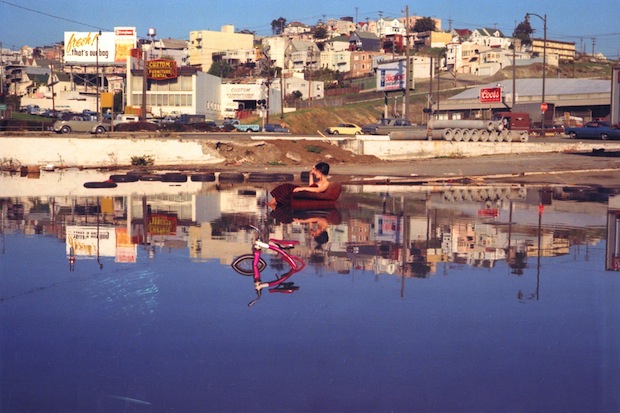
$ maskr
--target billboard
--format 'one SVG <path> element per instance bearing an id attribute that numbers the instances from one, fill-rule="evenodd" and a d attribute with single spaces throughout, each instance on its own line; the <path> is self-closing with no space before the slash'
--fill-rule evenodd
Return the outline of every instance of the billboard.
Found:
<path id="1" fill-rule="evenodd" d="M 64 39 L 65 48 L 64 59 L 64 63 L 71 65 L 124 65 L 131 49 L 136 47 L 137 37 L 135 27 L 118 27 L 112 32 L 64 32 Z"/>
<path id="2" fill-rule="evenodd" d="M 380 62 L 377 67 L 377 91 L 394 91 L 405 90 L 407 82 L 406 67 L 406 59 L 401 59 L 396 61 Z"/>
<path id="3" fill-rule="evenodd" d="M 614 66 L 612 69 L 612 74 L 611 97 L 611 123 L 616 125 L 620 124 L 620 66 Z"/>
<path id="4" fill-rule="evenodd" d="M 177 77 L 177 68 L 176 61 L 168 59 L 156 59 L 147 61 L 147 77 L 151 79 L 158 80 L 163 80 L 172 79 Z"/>

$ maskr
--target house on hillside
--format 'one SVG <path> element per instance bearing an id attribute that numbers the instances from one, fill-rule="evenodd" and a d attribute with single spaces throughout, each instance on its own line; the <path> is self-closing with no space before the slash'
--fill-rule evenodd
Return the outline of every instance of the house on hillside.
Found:
<path id="1" fill-rule="evenodd" d="M 316 70 L 318 67 L 320 52 L 317 45 L 313 42 L 305 40 L 290 39 L 285 50 L 285 69 L 294 72 L 303 72 L 308 69 L 312 70 Z"/>
<path id="2" fill-rule="evenodd" d="M 491 47 L 498 47 L 503 49 L 507 49 L 511 43 L 511 39 L 505 37 L 501 30 L 497 29 L 480 28 L 472 31 L 472 33 L 467 40 L 471 42 L 482 46 Z"/>
<path id="3" fill-rule="evenodd" d="M 376 33 L 379 38 L 383 38 L 389 36 L 398 35 L 403 36 L 406 32 L 404 24 L 398 19 L 386 18 L 380 18 L 377 22 L 377 33 Z"/>
<path id="4" fill-rule="evenodd" d="M 324 51 L 329 51 L 334 52 L 346 50 L 350 50 L 350 40 L 349 36 L 341 35 L 340 36 L 334 37 L 327 40 L 322 43 Z"/>
<path id="5" fill-rule="evenodd" d="M 349 49 L 353 51 L 357 51 L 378 52 L 381 50 L 381 40 L 373 33 L 360 31 L 356 31 L 350 34 L 348 39 L 349 43 Z"/>
<path id="6" fill-rule="evenodd" d="M 283 31 L 283 35 L 288 36 L 298 36 L 303 34 L 312 33 L 312 28 L 305 24 L 295 21 L 297 22 L 292 22 L 286 25 Z"/>

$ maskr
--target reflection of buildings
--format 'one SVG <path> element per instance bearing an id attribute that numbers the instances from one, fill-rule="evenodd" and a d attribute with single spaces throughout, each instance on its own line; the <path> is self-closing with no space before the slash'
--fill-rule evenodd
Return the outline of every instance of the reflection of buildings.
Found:
<path id="1" fill-rule="evenodd" d="M 606 223 L 601 218 L 605 213 L 598 214 L 599 204 L 558 200 L 544 207 L 544 216 L 539 217 L 538 198 L 534 190 L 531 200 L 523 190 L 513 191 L 514 199 L 500 198 L 511 194 L 506 190 L 449 190 L 449 194 L 429 188 L 400 196 L 392 195 L 388 212 L 383 197 L 369 198 L 367 192 L 356 208 L 341 210 L 342 222 L 328 226 L 329 242 L 318 252 L 306 226 L 297 223 L 277 224 L 270 220 L 264 204 L 267 188 L 236 183 L 226 188 L 204 187 L 197 192 L 179 191 L 140 196 L 133 194 L 114 197 L 1 198 L 3 234 L 14 232 L 51 235 L 67 241 L 67 252 L 72 248 L 78 258 L 89 256 L 113 258 L 118 262 L 136 262 L 140 253 L 150 256 L 174 249 L 187 249 L 189 258 L 197 260 L 216 260 L 227 265 L 236 256 L 249 252 L 251 238 L 242 228 L 248 223 L 268 227 L 271 237 L 300 240 L 296 253 L 315 265 L 343 274 L 359 271 L 380 274 L 395 274 L 411 277 L 426 277 L 437 272 L 438 266 L 450 263 L 492 268 L 499 261 L 506 261 L 515 274 L 523 273 L 528 264 L 528 257 L 568 254 L 571 248 L 602 238 Z M 609 247 L 608 270 L 618 263 L 618 214 L 609 216 Z M 356 195 L 351 192 L 343 194 L 349 204 L 356 204 Z M 587 228 L 574 227 L 573 222 L 587 222 Z M 82 244 L 75 243 L 79 234 Z"/>

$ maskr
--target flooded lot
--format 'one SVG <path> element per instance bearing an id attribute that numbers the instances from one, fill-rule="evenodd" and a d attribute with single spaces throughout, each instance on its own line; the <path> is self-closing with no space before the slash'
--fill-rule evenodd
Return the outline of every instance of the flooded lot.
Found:
<path id="1" fill-rule="evenodd" d="M 84 181 L 101 182 L 108 176 L 99 171 L 42 173 L 37 179 L 7 175 L 0 176 L 1 235 L 0 276 L 0 363 L 3 412 L 345 412 L 498 412 L 608 412 L 620 410 L 620 299 L 620 197 L 584 187 L 496 185 L 463 186 L 455 185 L 416 186 L 346 185 L 336 206 L 270 210 L 265 203 L 274 183 L 201 181 L 163 182 L 156 180 L 119 183 L 116 188 L 83 188 Z M 245 228 L 251 223 L 273 238 L 300 242 L 290 251 L 305 261 L 305 268 L 257 295 L 252 277 L 240 275 L 230 265 L 237 257 L 250 253 L 254 233 Z M 263 252 L 262 281 L 275 281 L 290 269 L 279 256 Z"/>

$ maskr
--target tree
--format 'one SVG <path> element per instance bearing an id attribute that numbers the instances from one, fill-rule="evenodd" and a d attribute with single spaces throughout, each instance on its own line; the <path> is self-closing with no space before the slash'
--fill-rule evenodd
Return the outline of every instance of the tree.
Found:
<path id="1" fill-rule="evenodd" d="M 273 19 L 271 23 L 272 31 L 273 35 L 277 35 L 282 34 L 284 30 L 284 26 L 286 25 L 286 19 L 282 17 L 277 18 L 279 19 L 274 20 Z"/>
<path id="2" fill-rule="evenodd" d="M 513 33 L 513 37 L 521 40 L 521 44 L 525 46 L 532 44 L 531 35 L 534 31 L 531 26 L 527 17 L 524 21 L 518 24 Z"/>
<path id="3" fill-rule="evenodd" d="M 318 26 L 314 31 L 313 37 L 315 38 L 313 39 L 323 39 L 327 38 L 327 29 L 323 26 Z"/>
<path id="4" fill-rule="evenodd" d="M 222 61 L 214 61 L 209 69 L 208 74 L 219 77 L 224 78 L 228 77 L 233 71 L 233 69 L 228 62 Z"/>
<path id="5" fill-rule="evenodd" d="M 416 20 L 414 25 L 413 27 L 413 31 L 418 33 L 422 32 L 431 31 L 435 31 L 436 27 L 435 22 L 431 17 L 425 17 Z"/>

